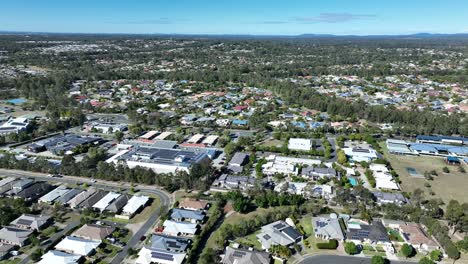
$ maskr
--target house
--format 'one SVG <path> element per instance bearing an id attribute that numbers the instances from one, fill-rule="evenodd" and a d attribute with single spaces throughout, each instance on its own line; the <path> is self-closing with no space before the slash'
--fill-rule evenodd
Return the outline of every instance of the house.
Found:
<path id="1" fill-rule="evenodd" d="M 321 160 L 306 159 L 302 158 L 290 157 L 285 157 L 273 155 L 266 157 L 267 163 L 262 166 L 263 173 L 270 176 L 278 173 L 281 174 L 292 175 L 297 176 L 299 171 L 296 165 L 316 166 L 321 164 Z"/>
<path id="2" fill-rule="evenodd" d="M 14 246 L 12 245 L 4 244 L 0 244 L 0 260 L 2 260 L 6 258 L 14 248 Z"/>
<path id="3" fill-rule="evenodd" d="M 55 250 L 50 250 L 40 258 L 42 259 L 36 264 L 76 264 L 81 263 L 82 257 L 82 256 L 63 252 Z"/>
<path id="4" fill-rule="evenodd" d="M 149 196 L 134 196 L 128 200 L 127 204 L 123 207 L 121 216 L 125 216 L 129 219 L 130 218 L 134 215 L 147 204 L 149 200 Z"/>
<path id="5" fill-rule="evenodd" d="M 68 236 L 67 236 L 60 242 L 55 246 L 55 249 L 69 253 L 84 256 L 88 256 L 92 254 L 95 250 L 101 243 L 100 241 L 95 241 L 76 237 Z"/>
<path id="6" fill-rule="evenodd" d="M 389 244 L 391 243 L 387 233 L 386 229 L 380 220 L 375 220 L 370 224 L 358 220 L 352 219 L 348 221 L 347 226 L 346 236 L 347 240 L 353 242 L 357 244 L 364 244 L 362 243 L 371 244 Z"/>
<path id="7" fill-rule="evenodd" d="M 312 220 L 312 225 L 313 223 L 315 237 L 326 240 L 335 239 L 339 241 L 343 241 L 345 239 L 342 228 L 340 222 L 341 220 L 337 218 L 315 217 Z"/>
<path id="8" fill-rule="evenodd" d="M 115 228 L 110 226 L 105 226 L 94 224 L 85 224 L 80 228 L 73 233 L 72 236 L 89 240 L 97 241 L 101 242 L 102 241 L 109 236 L 114 232 Z"/>
<path id="9" fill-rule="evenodd" d="M 84 191 L 83 191 L 78 194 L 73 198 L 68 201 L 67 203 L 70 207 L 71 208 L 77 208 L 80 204 L 91 196 L 95 193 L 96 193 L 96 189 L 91 188 Z"/>
<path id="10" fill-rule="evenodd" d="M 228 169 L 235 173 L 240 173 L 243 171 L 243 167 L 247 161 L 249 157 L 249 155 L 245 153 L 240 152 L 236 152 L 229 163 Z"/>
<path id="11" fill-rule="evenodd" d="M 150 264 L 154 263 L 163 264 L 181 264 L 185 261 L 186 253 L 178 253 L 161 250 L 151 248 L 144 246 L 139 252 L 135 264 Z"/>
<path id="12" fill-rule="evenodd" d="M 29 241 L 29 235 L 31 235 L 33 231 L 21 229 L 16 227 L 7 226 L 0 229 L 0 243 L 3 244 L 14 245 L 22 247 L 22 246 L 26 245 Z"/>
<path id="13" fill-rule="evenodd" d="M 190 245 L 191 244 L 191 240 L 186 238 L 176 237 L 167 236 L 159 234 L 153 234 L 151 237 L 150 248 L 159 250 L 164 251 L 166 251 L 178 253 L 182 253 L 186 251 Z"/>
<path id="14" fill-rule="evenodd" d="M 39 199 L 38 201 L 40 202 L 47 203 L 52 203 L 57 199 L 63 195 L 72 190 L 65 187 L 61 186 L 49 192 L 40 198 Z"/>
<path id="15" fill-rule="evenodd" d="M 343 148 L 343 152 L 344 151 L 346 156 L 351 160 L 349 161 L 358 162 L 363 162 L 361 161 L 370 162 L 378 158 L 377 153 L 374 149 L 370 148 L 356 147 L 347 147 Z"/>
<path id="16" fill-rule="evenodd" d="M 101 133 L 110 134 L 114 133 L 118 131 L 123 132 L 127 130 L 128 128 L 129 127 L 125 124 L 106 123 L 97 123 L 91 125 L 92 129 L 95 129 Z"/>
<path id="17" fill-rule="evenodd" d="M 106 209 L 106 210 L 110 212 L 117 213 L 121 211 L 123 207 L 127 204 L 130 196 L 125 194 L 120 196 L 111 203 Z"/>
<path id="18" fill-rule="evenodd" d="M 234 248 L 227 246 L 224 255 L 222 259 L 221 263 L 226 264 L 267 264 L 271 263 L 271 256 L 269 253 L 265 252 L 251 250 L 239 249 Z"/>
<path id="19" fill-rule="evenodd" d="M 304 195 L 305 193 L 306 187 L 307 187 L 309 183 L 305 182 L 283 182 L 275 186 L 274 191 L 278 192 L 282 192 L 284 190 L 291 194 Z"/>
<path id="20" fill-rule="evenodd" d="M 22 214 L 22 215 L 10 223 L 11 226 L 14 226 L 21 229 L 30 230 L 40 230 L 42 229 L 50 223 L 52 219 L 50 216 L 46 215 L 38 215 L 26 214 Z"/>
<path id="21" fill-rule="evenodd" d="M 322 185 L 317 185 L 313 186 L 310 195 L 313 197 L 318 198 L 322 197 L 326 199 L 329 199 L 333 197 L 334 195 L 333 187 L 330 185 L 324 184 Z"/>
<path id="22" fill-rule="evenodd" d="M 101 190 L 96 190 L 98 191 L 94 191 L 92 195 L 87 198 L 78 205 L 78 208 L 82 209 L 85 208 L 90 208 L 108 194 L 106 193 L 108 192 Z"/>
<path id="23" fill-rule="evenodd" d="M 222 188 L 228 190 L 246 190 L 250 189 L 254 187 L 257 180 L 255 177 L 251 176 L 239 176 L 226 174 L 222 174 L 220 177 L 213 182 L 213 186 L 215 187 Z"/>
<path id="24" fill-rule="evenodd" d="M 29 120 L 26 118 L 14 118 L 7 121 L 7 122 L 0 126 L 0 135 L 7 135 L 11 133 L 19 133 L 19 132 L 27 130 L 30 126 Z"/>
<path id="25" fill-rule="evenodd" d="M 296 229 L 285 222 L 280 220 L 270 224 L 266 225 L 261 228 L 261 232 L 256 236 L 262 245 L 262 248 L 268 251 L 272 245 L 278 245 L 289 246 L 296 243 L 300 242 L 302 240 L 302 236 Z"/>
<path id="26" fill-rule="evenodd" d="M 341 178 L 341 174 L 334 169 L 332 168 L 324 167 L 326 168 L 320 167 L 311 167 L 313 166 L 309 167 L 302 168 L 301 175 L 302 177 L 307 178 L 314 180 L 317 180 L 325 178 L 331 179 L 335 178 L 339 179 Z"/>
<path id="27" fill-rule="evenodd" d="M 406 223 L 399 226 L 399 229 L 405 242 L 413 246 L 417 250 L 427 252 L 438 249 L 440 248 L 436 241 L 431 238 L 423 229 L 422 226 L 416 223 Z"/>
<path id="28" fill-rule="evenodd" d="M 14 181 L 12 184 L 11 190 L 10 193 L 15 195 L 26 189 L 35 183 L 34 182 L 32 179 L 19 179 L 21 180 Z"/>
<path id="29" fill-rule="evenodd" d="M 179 222 L 183 222 L 185 221 L 193 223 L 200 223 L 204 222 L 205 216 L 204 212 L 199 211 L 195 211 L 182 209 L 174 208 L 173 210 L 172 208 L 171 219 L 172 219 Z"/>
<path id="30" fill-rule="evenodd" d="M 400 193 L 393 193 L 376 191 L 373 194 L 378 205 L 387 204 L 391 204 L 389 203 L 400 205 L 400 206 L 408 202 L 408 200 Z"/>
<path id="31" fill-rule="evenodd" d="M 39 197 L 48 192 L 52 187 L 52 186 L 46 183 L 42 182 L 38 182 L 38 183 L 33 184 L 14 195 L 15 198 L 21 198 L 27 200 L 35 200 Z"/>
<path id="32" fill-rule="evenodd" d="M 114 201 L 121 196 L 120 194 L 113 192 L 109 192 L 91 207 L 94 209 L 96 209 L 102 212 Z"/>
<path id="33" fill-rule="evenodd" d="M 198 230 L 198 224 L 194 223 L 184 222 L 179 222 L 171 220 L 166 220 L 163 224 L 164 229 L 163 232 L 164 234 L 172 236 L 192 236 L 196 234 Z"/>
<path id="34" fill-rule="evenodd" d="M 179 203 L 179 208 L 185 209 L 189 210 L 200 211 L 206 210 L 208 206 L 208 202 L 206 201 L 189 198 L 186 198 Z"/>
<path id="35" fill-rule="evenodd" d="M 312 148 L 312 141 L 311 139 L 295 138 L 290 138 L 288 144 L 288 149 L 292 150 L 301 151 L 310 151 Z"/>
<path id="36" fill-rule="evenodd" d="M 75 189 L 71 189 L 70 191 L 64 194 L 58 198 L 54 201 L 56 203 L 65 204 L 77 195 L 81 193 L 82 191 L 83 190 Z"/>

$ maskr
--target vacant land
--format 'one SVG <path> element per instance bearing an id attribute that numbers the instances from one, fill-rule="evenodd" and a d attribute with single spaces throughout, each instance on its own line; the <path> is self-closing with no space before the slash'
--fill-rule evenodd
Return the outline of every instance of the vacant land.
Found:
<path id="1" fill-rule="evenodd" d="M 457 166 L 446 165 L 442 157 L 416 156 L 395 155 L 389 154 L 386 150 L 386 148 L 383 143 L 382 148 L 385 158 L 390 162 L 392 166 L 398 174 L 402 182 L 401 185 L 402 190 L 406 192 L 411 192 L 417 188 L 424 190 L 426 194 L 426 197 L 431 198 L 430 191 L 431 190 L 436 194 L 432 197 L 439 197 L 446 203 L 453 199 L 463 202 L 468 202 L 468 195 L 466 195 L 466 188 L 468 181 L 468 173 L 460 173 Z M 435 176 L 433 181 L 429 181 L 422 177 L 416 177 L 412 176 L 408 173 L 407 168 L 414 168 L 417 172 L 419 174 L 423 175 L 425 171 L 430 171 L 435 170 L 439 176 Z M 446 166 L 450 169 L 450 173 L 443 173 L 442 168 Z M 425 187 L 425 183 L 430 184 L 430 187 Z M 468 170 L 468 169 L 465 165 L 465 169 Z"/>

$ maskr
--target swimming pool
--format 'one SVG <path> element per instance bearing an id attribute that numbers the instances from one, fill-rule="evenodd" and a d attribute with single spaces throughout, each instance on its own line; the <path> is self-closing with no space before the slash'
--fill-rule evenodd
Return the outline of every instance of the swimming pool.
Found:
<path id="1" fill-rule="evenodd" d="M 354 186 L 358 185 L 358 183 L 356 179 L 354 178 L 350 178 L 348 179 L 351 185 Z"/>
<path id="2" fill-rule="evenodd" d="M 22 98 L 14 98 L 16 99 L 12 99 L 6 100 L 6 102 L 11 103 L 15 105 L 19 105 L 24 103 L 28 101 L 27 100 Z"/>
<path id="3" fill-rule="evenodd" d="M 408 173 L 412 176 L 418 176 L 418 173 L 416 169 L 411 167 L 407 167 L 406 169 Z"/>

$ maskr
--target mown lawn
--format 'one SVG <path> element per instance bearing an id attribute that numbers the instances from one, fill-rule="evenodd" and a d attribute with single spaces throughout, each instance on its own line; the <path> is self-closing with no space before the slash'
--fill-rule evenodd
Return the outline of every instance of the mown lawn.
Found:
<path id="1" fill-rule="evenodd" d="M 458 171 L 458 167 L 447 165 L 444 161 L 443 157 L 415 156 L 411 156 L 388 154 L 385 142 L 381 142 L 381 146 L 383 151 L 384 156 L 390 163 L 399 176 L 400 180 L 402 181 L 401 185 L 402 191 L 411 192 L 418 188 L 425 191 L 426 198 L 440 198 L 447 204 L 452 198 L 461 202 L 468 202 L 468 195 L 466 195 L 466 188 L 468 181 L 468 173 L 462 173 Z M 407 168 L 415 168 L 419 174 L 423 175 L 425 171 L 435 170 L 439 176 L 435 176 L 433 181 L 428 181 L 422 177 L 416 177 L 412 176 L 408 173 Z M 446 166 L 450 169 L 450 173 L 443 173 L 442 168 Z M 430 188 L 424 187 L 425 183 L 429 183 L 431 187 Z M 435 194 L 433 197 L 430 193 L 431 189 Z M 468 171 L 467 166 L 463 165 L 461 166 L 465 166 L 465 170 Z"/>

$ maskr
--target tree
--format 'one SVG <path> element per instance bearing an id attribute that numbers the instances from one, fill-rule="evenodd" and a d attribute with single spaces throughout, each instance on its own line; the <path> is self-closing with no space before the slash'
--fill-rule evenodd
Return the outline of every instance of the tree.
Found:
<path id="1" fill-rule="evenodd" d="M 442 258 L 442 252 L 439 250 L 433 250 L 430 254 L 430 259 L 433 261 L 440 261 Z"/>
<path id="2" fill-rule="evenodd" d="M 345 153 L 341 148 L 337 153 L 337 162 L 342 165 L 347 163 L 348 161 L 348 160 Z"/>
<path id="3" fill-rule="evenodd" d="M 33 253 L 32 252 L 30 256 L 31 260 L 34 260 L 32 261 L 36 262 L 40 259 L 43 254 L 43 253 L 42 249 L 36 249 Z"/>
<path id="4" fill-rule="evenodd" d="M 405 258 L 407 258 L 413 256 L 414 252 L 414 248 L 410 245 L 405 243 L 401 248 L 401 252 Z"/>
<path id="5" fill-rule="evenodd" d="M 419 264 L 435 264 L 435 262 L 434 262 L 430 259 L 426 257 L 422 258 L 421 258 L 418 263 Z"/>
<path id="6" fill-rule="evenodd" d="M 456 246 L 452 243 L 450 243 L 446 245 L 445 250 L 449 258 L 456 260 L 460 258 L 460 253 Z"/>
<path id="7" fill-rule="evenodd" d="M 120 143 L 122 140 L 124 136 L 124 133 L 121 131 L 119 130 L 115 132 L 114 135 L 116 140 Z"/>
<path id="8" fill-rule="evenodd" d="M 381 256 L 373 256 L 371 259 L 371 264 L 384 264 L 386 263 L 386 259 Z"/>
<path id="9" fill-rule="evenodd" d="M 445 217 L 447 219 L 449 226 L 453 228 L 453 234 L 457 231 L 462 231 L 464 217 L 465 213 L 461 205 L 458 201 L 454 200 L 450 200 L 450 201 L 447 207 Z"/>
<path id="10" fill-rule="evenodd" d="M 358 249 L 355 243 L 351 242 L 346 242 L 345 245 L 345 252 L 350 255 L 354 255 L 358 253 Z"/>

